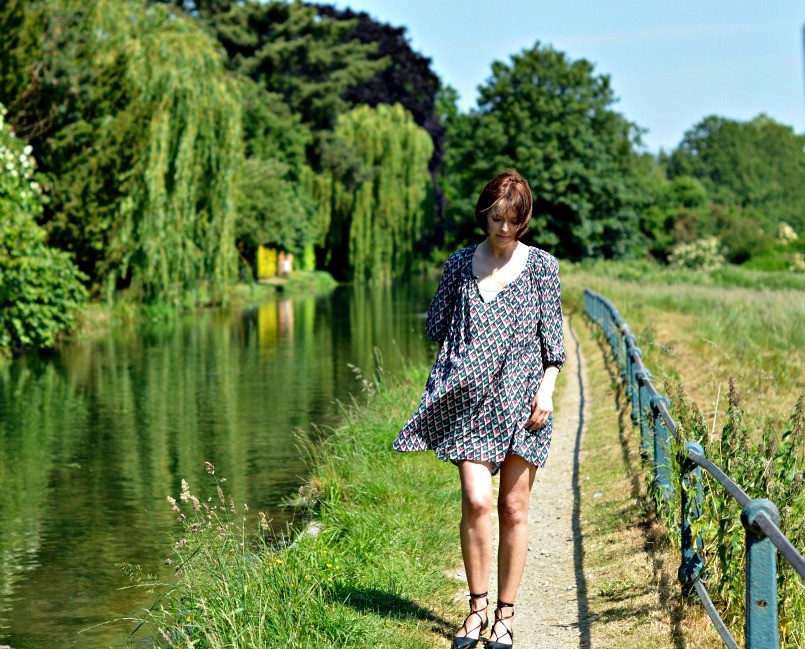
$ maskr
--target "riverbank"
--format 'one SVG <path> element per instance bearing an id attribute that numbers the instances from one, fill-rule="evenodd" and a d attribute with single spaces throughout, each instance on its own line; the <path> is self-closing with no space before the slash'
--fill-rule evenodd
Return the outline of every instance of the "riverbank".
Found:
<path id="1" fill-rule="evenodd" d="M 460 495 L 454 467 L 429 453 L 399 454 L 390 449 L 395 434 L 418 399 L 428 368 L 409 368 L 389 386 L 368 379 L 365 385 L 372 391 L 359 408 L 345 408 L 341 425 L 316 445 L 311 477 L 299 498 L 315 508 L 315 524 L 284 551 L 253 540 L 261 518 L 231 505 L 226 496 L 227 482 L 202 473 L 186 477 L 194 487 L 204 475 L 211 483 L 197 493 L 173 494 L 184 517 L 173 563 L 181 568 L 171 591 L 147 617 L 151 632 L 169 630 L 176 646 L 385 647 L 411 648 L 446 646 L 456 626 L 454 597 L 458 583 L 447 574 L 461 560 L 456 522 L 460 519 Z"/>
<path id="2" fill-rule="evenodd" d="M 167 321 L 179 314 L 200 309 L 219 306 L 211 297 L 202 290 L 188 294 L 183 305 L 176 307 L 162 304 L 150 305 L 136 305 L 124 301 L 115 305 L 101 302 L 89 302 L 85 304 L 79 317 L 79 325 L 74 335 L 76 339 L 93 338 L 116 328 L 157 321 Z M 284 276 L 265 281 L 235 284 L 230 287 L 226 300 L 229 306 L 244 308 L 279 299 L 291 299 L 313 295 L 325 295 L 338 286 L 338 282 L 327 271 L 294 271 Z"/>

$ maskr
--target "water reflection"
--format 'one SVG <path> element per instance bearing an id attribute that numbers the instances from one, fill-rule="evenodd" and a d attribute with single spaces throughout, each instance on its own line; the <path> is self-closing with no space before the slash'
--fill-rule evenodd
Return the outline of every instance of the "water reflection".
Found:
<path id="1" fill-rule="evenodd" d="M 0 642 L 18 649 L 64 646 L 112 646 L 121 644 L 122 627 L 105 626 L 77 635 L 80 630 L 122 616 L 151 603 L 151 597 L 138 590 L 120 590 L 128 583 L 118 563 L 140 564 L 144 570 L 168 579 L 168 569 L 163 567 L 175 521 L 164 497 L 177 493 L 183 476 L 200 492 L 208 493 L 203 461 L 214 461 L 219 475 L 225 475 L 237 501 L 270 513 L 278 527 L 290 516 L 279 504 L 296 490 L 306 471 L 294 438 L 297 429 L 334 423 L 337 411 L 333 403 L 361 390 L 349 365 L 353 364 L 371 376 L 379 356 L 386 372 L 395 372 L 407 358 L 419 360 L 432 356 L 431 345 L 424 339 L 422 315 L 436 282 L 425 279 L 405 286 L 340 288 L 328 297 L 272 302 L 244 312 L 204 311 L 167 326 L 151 326 L 69 346 L 48 358 L 23 357 L 0 373 Z"/>

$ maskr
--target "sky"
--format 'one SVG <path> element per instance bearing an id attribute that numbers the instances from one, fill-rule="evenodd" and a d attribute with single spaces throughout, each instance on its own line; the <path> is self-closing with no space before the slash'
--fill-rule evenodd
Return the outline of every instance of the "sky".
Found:
<path id="1" fill-rule="evenodd" d="M 540 42 L 566 52 L 572 60 L 584 58 L 595 64 L 595 74 L 609 74 L 618 101 L 613 107 L 647 131 L 642 137 L 647 151 L 670 150 L 678 145 L 686 131 L 706 116 L 713 114 L 746 121 L 762 113 L 805 133 L 805 67 L 803 63 L 803 30 L 805 26 L 805 0 L 555 0 L 548 2 L 541 0 L 338 0 L 334 6 L 366 12 L 380 22 L 406 27 L 411 47 L 432 60 L 432 68 L 441 79 L 459 92 L 462 111 L 476 106 L 477 87 L 489 78 L 493 60 L 509 62 L 511 56 Z"/>

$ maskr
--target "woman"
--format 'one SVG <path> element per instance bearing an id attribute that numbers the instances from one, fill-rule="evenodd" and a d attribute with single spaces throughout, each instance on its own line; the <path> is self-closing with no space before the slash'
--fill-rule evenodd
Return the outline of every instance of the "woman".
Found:
<path id="1" fill-rule="evenodd" d="M 427 336 L 441 344 L 419 407 L 394 440 L 395 451 L 434 450 L 438 458 L 458 465 L 462 492 L 461 545 L 470 593 L 470 613 L 452 643 L 458 649 L 477 646 L 482 632 L 487 628 L 488 588 L 491 554 L 492 476 L 500 472 L 498 507 L 500 530 L 498 556 L 498 600 L 487 646 L 492 649 L 510 648 L 513 642 L 514 601 L 525 565 L 527 549 L 527 521 L 530 493 L 536 472 L 546 461 L 552 430 L 552 396 L 558 373 L 565 361 L 558 263 L 550 254 L 519 241 L 529 227 L 532 210 L 532 193 L 525 178 L 513 171 L 503 172 L 490 181 L 481 193 L 475 209 L 476 222 L 488 235 L 482 242 L 456 252 L 447 260 L 443 275 L 426 317 Z"/>

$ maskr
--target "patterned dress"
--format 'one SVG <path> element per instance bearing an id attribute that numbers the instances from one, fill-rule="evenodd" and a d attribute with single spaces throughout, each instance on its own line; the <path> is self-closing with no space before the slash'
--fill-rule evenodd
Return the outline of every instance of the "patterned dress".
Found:
<path id="1" fill-rule="evenodd" d="M 515 454 L 540 467 L 545 465 L 552 433 L 552 414 L 541 428 L 529 432 L 524 426 L 531 414 L 531 404 L 547 366 L 554 365 L 561 369 L 566 357 L 563 338 L 558 261 L 548 253 L 530 246 L 525 269 L 490 302 L 483 301 L 472 271 L 472 257 L 477 244 L 454 253 L 447 261 L 442 278 L 427 314 L 426 330 L 429 337 L 442 345 L 429 375 L 419 407 L 402 429 L 393 444 L 395 450 L 406 452 L 432 449 L 440 460 L 455 462 L 464 459 L 492 462 L 497 470 L 507 454 Z"/>

